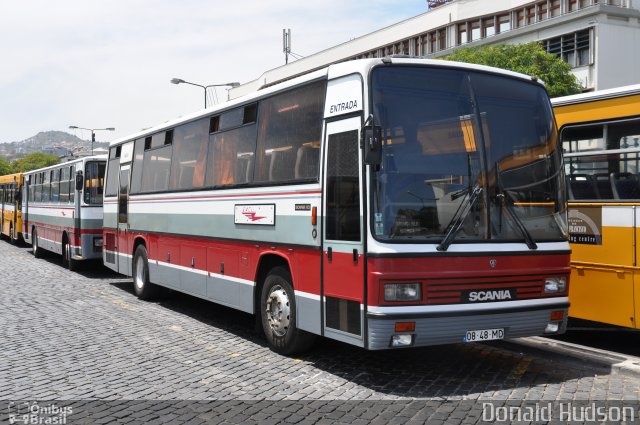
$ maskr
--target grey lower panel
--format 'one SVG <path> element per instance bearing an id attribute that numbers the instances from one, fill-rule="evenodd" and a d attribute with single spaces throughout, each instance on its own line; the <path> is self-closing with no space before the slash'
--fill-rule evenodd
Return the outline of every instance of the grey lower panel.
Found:
<path id="1" fill-rule="evenodd" d="M 542 335 L 546 326 L 550 321 L 550 315 L 552 311 L 563 310 L 565 314 L 559 333 L 563 333 L 566 329 L 567 308 L 549 306 L 545 309 L 529 311 L 489 314 L 445 317 L 419 318 L 405 317 L 393 320 L 376 317 L 368 317 L 368 332 L 369 350 L 389 349 L 392 335 L 396 333 L 394 329 L 395 321 L 415 321 L 416 325 L 414 347 L 455 343 L 462 343 L 467 331 L 484 329 L 505 328 L 505 338 L 512 338 Z"/>
<path id="2" fill-rule="evenodd" d="M 319 299 L 314 299 L 302 296 L 296 295 L 295 299 L 296 301 L 296 309 L 297 327 L 303 330 L 319 335 L 321 334 L 321 303 Z"/>
<path id="3" fill-rule="evenodd" d="M 253 286 L 236 282 L 219 277 L 207 276 L 197 272 L 193 272 L 164 265 L 158 265 L 153 261 L 149 261 L 149 273 L 151 282 L 181 292 L 211 301 L 249 313 L 253 313 Z"/>

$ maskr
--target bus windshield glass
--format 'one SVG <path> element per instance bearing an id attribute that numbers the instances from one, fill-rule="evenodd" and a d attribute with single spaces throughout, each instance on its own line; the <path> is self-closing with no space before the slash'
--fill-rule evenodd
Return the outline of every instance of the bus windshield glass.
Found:
<path id="1" fill-rule="evenodd" d="M 421 242 L 436 243 L 493 241 L 498 242 L 526 242 L 530 248 L 536 248 L 534 243 L 567 240 L 565 187 L 561 156 L 551 106 L 545 90 L 537 83 L 473 70 L 411 66 L 387 66 L 375 68 L 372 73 L 373 120 L 383 131 L 382 163 L 371 175 L 372 231 L 377 240 L 393 242 Z"/>

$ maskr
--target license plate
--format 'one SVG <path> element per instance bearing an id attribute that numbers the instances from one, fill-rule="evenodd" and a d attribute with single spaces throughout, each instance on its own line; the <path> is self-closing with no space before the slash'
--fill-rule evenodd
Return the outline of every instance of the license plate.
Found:
<path id="1" fill-rule="evenodd" d="M 504 331 L 503 327 L 498 329 L 487 329 L 475 330 L 467 331 L 464 337 L 464 342 L 474 342 L 483 341 L 504 339 Z"/>

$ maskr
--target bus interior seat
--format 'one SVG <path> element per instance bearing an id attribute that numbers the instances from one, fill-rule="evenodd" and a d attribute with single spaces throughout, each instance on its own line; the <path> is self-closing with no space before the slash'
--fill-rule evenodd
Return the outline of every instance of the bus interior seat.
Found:
<path id="1" fill-rule="evenodd" d="M 310 146 L 301 146 L 297 151 L 295 167 L 295 178 L 300 179 L 313 178 L 318 176 L 319 156 L 319 148 L 314 148 Z"/>
<path id="2" fill-rule="evenodd" d="M 269 181 L 285 181 L 292 180 L 294 176 L 293 157 L 291 148 L 287 150 L 275 151 L 271 152 L 271 159 L 269 171 Z"/>
<path id="3" fill-rule="evenodd" d="M 596 187 L 598 194 L 598 199 L 613 199 L 614 197 L 610 180 L 609 174 L 603 173 L 599 173 L 592 176 L 595 182 Z"/>
<path id="4" fill-rule="evenodd" d="M 236 163 L 235 173 L 235 177 L 236 183 L 247 183 L 252 180 L 253 164 L 253 156 L 239 156 Z"/>
<path id="5" fill-rule="evenodd" d="M 611 188 L 616 199 L 640 199 L 640 183 L 634 174 L 627 172 L 614 173 L 611 173 Z"/>
<path id="6" fill-rule="evenodd" d="M 568 181 L 569 197 L 571 199 L 598 199 L 598 194 L 595 183 L 592 179 L 590 175 L 584 174 L 574 174 L 567 176 Z"/>

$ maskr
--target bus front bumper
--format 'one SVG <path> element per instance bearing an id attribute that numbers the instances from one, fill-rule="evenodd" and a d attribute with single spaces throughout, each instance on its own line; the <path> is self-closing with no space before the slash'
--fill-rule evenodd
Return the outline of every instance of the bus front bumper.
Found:
<path id="1" fill-rule="evenodd" d="M 367 313 L 368 350 L 378 350 L 395 348 L 427 346 L 456 343 L 479 342 L 490 340 L 546 335 L 556 335 L 566 332 L 569 305 L 568 298 L 562 297 L 555 302 L 542 305 L 524 305 L 506 308 L 487 308 L 486 304 L 482 310 L 467 309 L 460 312 L 452 308 L 448 311 L 440 310 L 410 313 L 402 313 L 400 308 L 396 308 L 394 312 L 387 312 L 391 309 L 377 308 Z M 412 326 L 415 330 L 411 331 Z"/>

